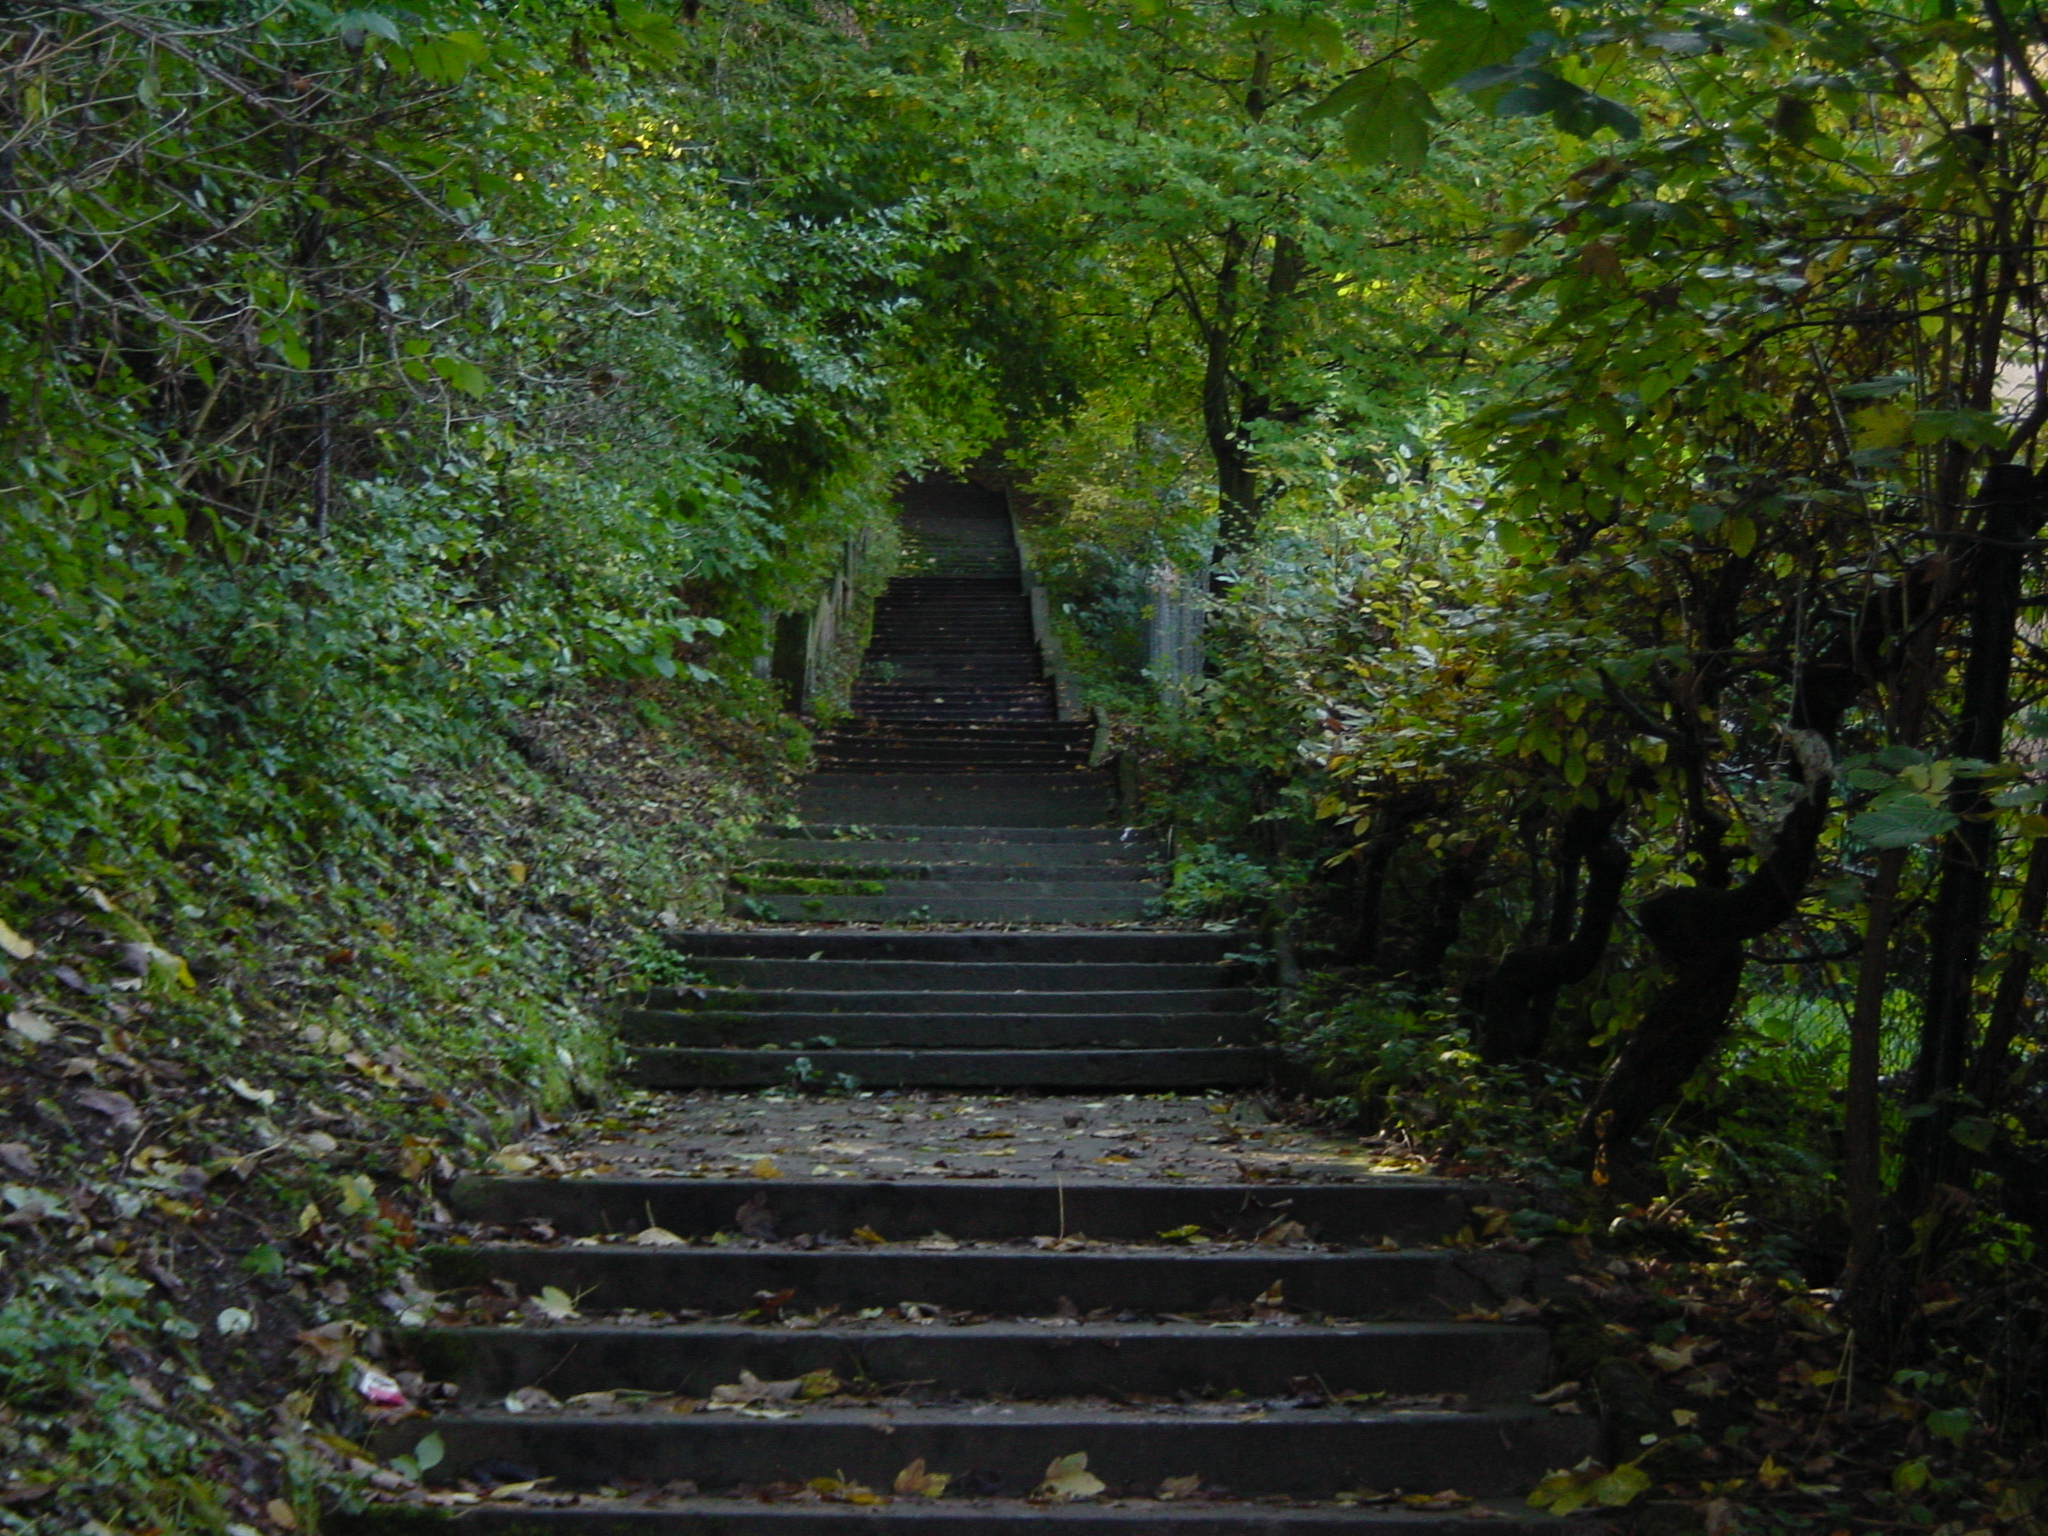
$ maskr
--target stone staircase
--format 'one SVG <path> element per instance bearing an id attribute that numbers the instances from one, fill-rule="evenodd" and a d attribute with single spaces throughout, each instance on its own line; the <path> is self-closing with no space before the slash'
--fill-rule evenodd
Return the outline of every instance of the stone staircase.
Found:
<path id="1" fill-rule="evenodd" d="M 991 620 L 961 621 L 924 650 L 913 624 L 876 626 L 895 671 L 822 746 L 799 828 L 761 837 L 745 900 L 776 923 L 674 935 L 696 980 L 644 994 L 622 1017 L 636 1081 L 714 1116 L 814 1088 L 913 1139 L 919 1122 L 968 1117 L 990 1161 L 881 1176 L 819 1164 L 809 1177 L 692 1175 L 703 1133 L 681 1126 L 668 1167 L 560 1164 L 561 1176 L 469 1178 L 448 1196 L 470 1239 L 422 1254 L 440 1314 L 400 1340 L 424 1379 L 441 1384 L 439 1412 L 392 1428 L 387 1453 L 439 1436 L 438 1482 L 468 1485 L 362 1516 L 349 1530 L 441 1529 L 544 1536 L 917 1532 L 961 1536 L 1043 1521 L 1064 1532 L 1271 1536 L 1358 1527 L 1448 1535 L 1480 1514 L 1515 1531 L 1546 1526 L 1513 1497 L 1595 1448 L 1594 1424 L 1528 1401 L 1549 1379 L 1548 1336 L 1527 1322 L 1540 1278 L 1530 1256 L 1472 1236 L 1500 1220 L 1501 1192 L 1449 1181 L 1342 1171 L 1304 1182 L 1285 1163 L 1237 1164 L 1243 1183 L 1185 1179 L 1140 1146 L 1065 1163 L 1060 1125 L 1078 1149 L 1111 1107 L 1148 1116 L 1189 1147 L 1237 1146 L 1247 1102 L 1224 1095 L 1267 1080 L 1258 992 L 1236 935 L 1136 925 L 1156 893 L 1146 838 L 1105 822 L 1111 795 L 1075 730 L 1060 725 L 1009 602 L 1017 583 L 999 503 L 956 486 L 911 494 L 905 519 L 942 573 L 911 576 L 898 614 L 926 601 L 923 581 L 973 582 Z M 1003 1137 L 1036 1143 L 1037 1171 L 1005 1179 Z M 916 714 L 910 671 L 945 713 Z"/>

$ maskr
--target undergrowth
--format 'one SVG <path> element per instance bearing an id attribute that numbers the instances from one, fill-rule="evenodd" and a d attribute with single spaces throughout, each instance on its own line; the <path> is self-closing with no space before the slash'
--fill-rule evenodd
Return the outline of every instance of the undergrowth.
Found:
<path id="1" fill-rule="evenodd" d="M 276 820 L 185 846 L 184 855 L 12 887 L 0 1068 L 0 1532 L 132 1535 L 316 1531 L 322 1508 L 348 1504 L 363 1481 L 404 1477 L 359 1447 L 377 1412 L 385 1329 L 413 1308 L 412 1250 L 448 1220 L 435 1191 L 547 1116 L 595 1102 L 612 1060 L 603 1002 L 628 984 L 685 983 L 645 935 L 717 913 L 721 875 L 787 766 L 737 699 L 716 710 L 649 683 L 576 696 L 464 729 L 459 753 L 433 742 L 389 745 L 404 804 L 295 845 Z"/>

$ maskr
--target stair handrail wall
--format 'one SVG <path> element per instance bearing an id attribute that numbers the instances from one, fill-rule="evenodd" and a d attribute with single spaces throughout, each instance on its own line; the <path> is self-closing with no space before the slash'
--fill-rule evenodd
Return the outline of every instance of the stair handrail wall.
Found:
<path id="1" fill-rule="evenodd" d="M 1003 490 L 1006 509 L 1009 513 L 1012 537 L 1019 559 L 1023 587 L 1029 603 L 1034 639 L 1053 684 L 1057 719 L 1064 722 L 1080 721 L 1090 718 L 1081 701 L 1077 681 L 1066 665 L 1062 646 L 1051 618 L 1050 595 L 1036 578 L 1032 556 L 1018 517 L 1014 492 L 1006 486 Z"/>

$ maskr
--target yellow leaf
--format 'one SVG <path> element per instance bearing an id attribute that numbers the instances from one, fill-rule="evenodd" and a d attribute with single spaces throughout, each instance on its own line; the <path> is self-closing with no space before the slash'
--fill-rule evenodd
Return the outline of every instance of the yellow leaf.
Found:
<path id="1" fill-rule="evenodd" d="M 882 1245 L 888 1240 L 871 1227 L 863 1225 L 855 1229 L 852 1235 L 855 1240 L 866 1245 Z"/>
<path id="2" fill-rule="evenodd" d="M 749 1171 L 752 1177 L 762 1179 L 774 1179 L 782 1177 L 782 1171 L 772 1158 L 763 1157 L 754 1164 Z"/>
<path id="3" fill-rule="evenodd" d="M 0 949 L 13 958 L 24 961 L 33 958 L 37 951 L 36 945 L 11 927 L 4 920 L 0 920 Z"/>
<path id="4" fill-rule="evenodd" d="M 1897 402 L 1889 401 L 1854 412 L 1850 417 L 1853 445 L 1856 450 L 1892 449 L 1904 446 L 1912 432 L 1914 417 L 1911 408 Z"/>
<path id="5" fill-rule="evenodd" d="M 1106 1490 L 1106 1484 L 1087 1470 L 1088 1456 L 1086 1452 L 1075 1452 L 1057 1459 L 1048 1466 L 1043 1482 L 1036 1491 L 1036 1496 L 1064 1501 L 1094 1498 Z"/>
<path id="6" fill-rule="evenodd" d="M 951 1479 L 951 1474 L 927 1472 L 925 1460 L 919 1457 L 898 1473 L 894 1481 L 894 1491 L 899 1495 L 937 1499 L 943 1495 Z"/>

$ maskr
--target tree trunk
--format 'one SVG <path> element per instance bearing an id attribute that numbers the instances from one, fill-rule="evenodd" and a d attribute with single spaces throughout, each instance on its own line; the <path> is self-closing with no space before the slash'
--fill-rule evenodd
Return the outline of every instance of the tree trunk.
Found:
<path id="1" fill-rule="evenodd" d="M 1845 1096 L 1842 1176 L 1850 1239 L 1841 1286 L 1849 1291 L 1880 1249 L 1882 1225 L 1879 1076 L 1883 1005 L 1889 988 L 1890 939 L 1907 852 L 1906 848 L 1883 849 L 1869 896 L 1869 909 L 1849 1029 L 1850 1039 Z"/>
<path id="2" fill-rule="evenodd" d="M 1939 882 L 1928 924 L 1929 971 L 1912 1090 L 1915 1103 L 1931 1107 L 1908 1126 L 1899 1197 L 1907 1217 L 1918 1214 L 1937 1186 L 1957 1181 L 1968 1152 L 1953 1136 L 1975 1012 L 1974 990 L 1996 869 L 1996 832 L 1989 783 L 1980 775 L 1958 773 L 1948 801 L 1960 824 L 1943 841 Z M 1955 757 L 1995 764 L 2002 755 L 2027 544 L 2043 518 L 2042 485 L 2027 467 L 2005 463 L 1988 471 L 1979 499 L 1983 509 L 1973 571 L 1969 639 L 1952 752 Z"/>
<path id="3" fill-rule="evenodd" d="M 1588 977 L 1606 952 L 1631 864 L 1629 852 L 1609 834 L 1621 811 L 1619 804 L 1574 812 L 1563 840 L 1558 906 L 1552 915 L 1553 942 L 1509 952 L 1475 990 L 1479 1022 L 1476 1034 L 1481 1056 L 1488 1061 L 1505 1063 L 1532 1059 L 1542 1052 L 1558 990 Z M 1576 929 L 1571 929 L 1574 880 L 1570 874 L 1583 859 L 1589 874 Z"/>

